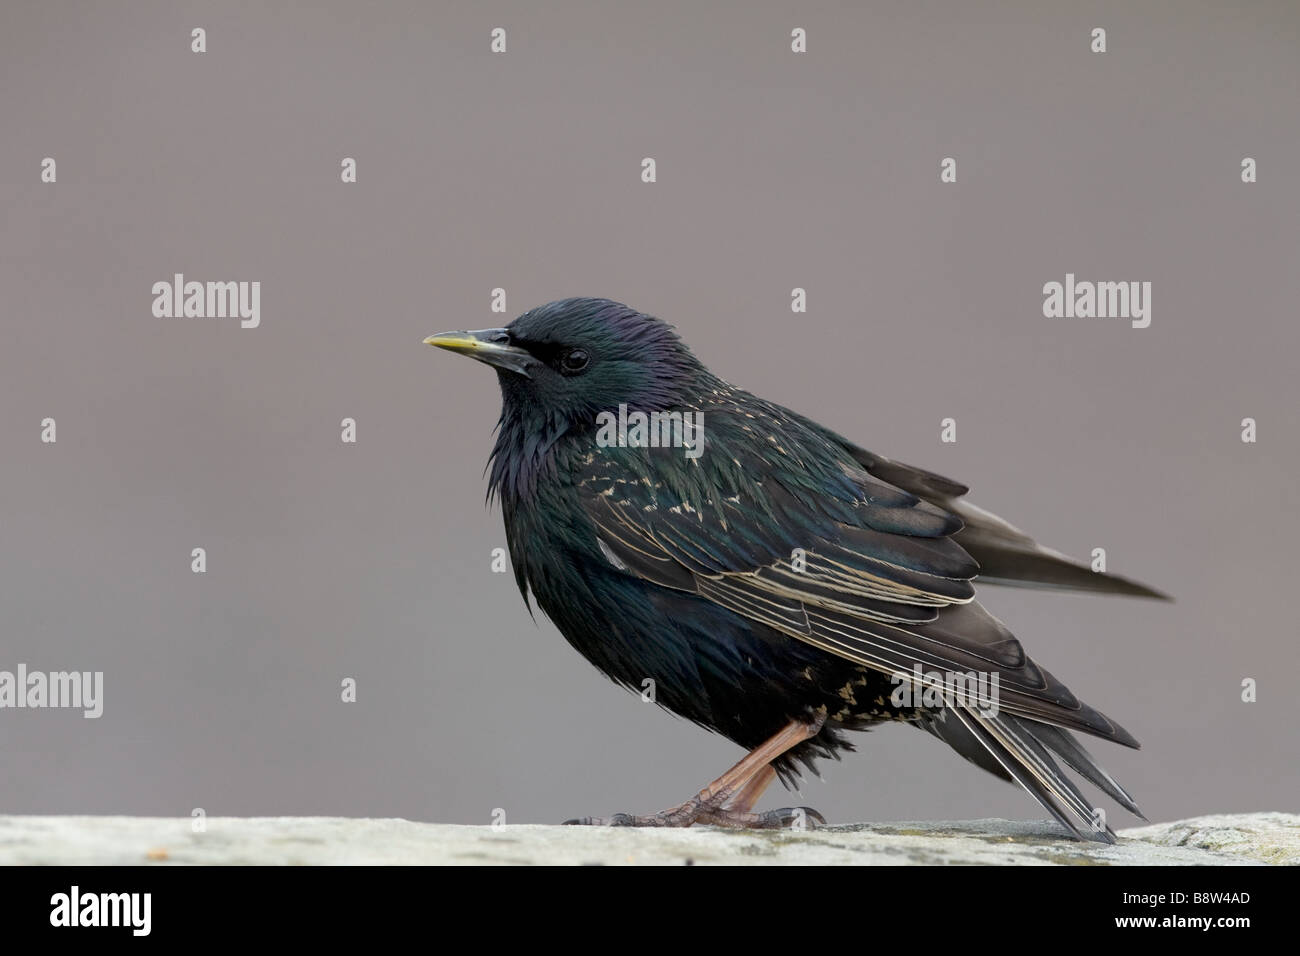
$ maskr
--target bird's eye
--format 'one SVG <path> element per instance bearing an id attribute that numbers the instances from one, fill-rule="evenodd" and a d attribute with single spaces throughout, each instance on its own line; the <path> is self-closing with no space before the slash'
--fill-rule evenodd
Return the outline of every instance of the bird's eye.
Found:
<path id="1" fill-rule="evenodd" d="M 562 372 L 566 374 L 576 374 L 584 370 L 589 362 L 589 355 L 585 349 L 571 349 L 562 355 L 560 364 Z"/>

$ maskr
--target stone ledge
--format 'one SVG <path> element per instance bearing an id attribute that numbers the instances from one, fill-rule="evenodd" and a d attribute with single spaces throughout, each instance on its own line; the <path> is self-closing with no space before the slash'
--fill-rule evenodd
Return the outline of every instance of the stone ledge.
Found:
<path id="1" fill-rule="evenodd" d="M 207 818 L 205 832 L 193 833 L 190 819 L 107 816 L 0 816 L 0 865 L 279 864 L 609 864 L 613 865 L 758 864 L 1234 865 L 1300 864 L 1300 815 L 1277 813 L 1208 816 L 1121 831 L 1118 845 L 1083 844 L 1066 838 L 1053 824 L 991 820 L 850 825 L 803 832 L 745 832 L 700 828 L 685 830 L 636 830 L 539 825 L 473 826 L 422 823 L 396 819 L 309 818 Z"/>

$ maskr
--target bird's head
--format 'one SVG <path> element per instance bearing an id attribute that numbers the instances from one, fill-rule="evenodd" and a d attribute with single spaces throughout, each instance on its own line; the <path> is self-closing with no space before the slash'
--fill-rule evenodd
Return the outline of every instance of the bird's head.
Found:
<path id="1" fill-rule="evenodd" d="M 704 369 L 668 324 L 608 299 L 572 298 L 549 303 L 522 314 L 505 328 L 441 333 L 427 338 L 424 343 L 466 355 L 497 368 L 505 412 L 567 424 L 592 423 L 601 411 L 616 410 L 621 403 L 646 412 L 677 407 L 686 402 L 699 385 Z"/>

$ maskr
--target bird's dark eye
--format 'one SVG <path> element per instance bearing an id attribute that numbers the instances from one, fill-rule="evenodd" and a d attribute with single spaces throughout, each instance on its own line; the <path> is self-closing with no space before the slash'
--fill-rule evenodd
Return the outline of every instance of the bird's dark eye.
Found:
<path id="1" fill-rule="evenodd" d="M 589 355 L 585 349 L 572 349 L 562 354 L 560 363 L 562 372 L 566 374 L 576 374 L 584 370 L 589 362 Z"/>

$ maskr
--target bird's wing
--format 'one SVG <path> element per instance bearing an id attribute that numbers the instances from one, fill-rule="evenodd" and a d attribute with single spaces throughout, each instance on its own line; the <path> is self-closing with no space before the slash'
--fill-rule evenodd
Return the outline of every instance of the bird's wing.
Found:
<path id="1" fill-rule="evenodd" d="M 1118 575 L 1093 571 L 1091 567 L 1055 550 L 1044 547 L 1012 524 L 964 499 L 969 490 L 967 486 L 932 472 L 885 458 L 860 447 L 831 431 L 792 412 L 787 413 L 837 444 L 870 474 L 956 515 L 965 525 L 955 538 L 980 565 L 979 582 L 1010 586 L 1084 591 L 1171 600 L 1167 595 L 1140 582 Z"/>
<path id="2" fill-rule="evenodd" d="M 1073 728 L 1135 748 L 1139 744 L 1127 731 L 1084 703 L 1025 654 L 1018 640 L 972 598 L 977 564 L 955 538 L 963 523 L 953 514 L 874 475 L 813 432 L 779 416 L 774 421 L 741 426 L 743 438 L 705 444 L 703 455 L 684 464 L 675 449 L 601 449 L 587 457 L 575 487 L 606 559 L 620 570 L 659 585 L 694 593 L 748 619 L 866 667 L 916 683 L 913 672 L 998 675 L 996 713 L 968 700 L 945 698 L 945 708 L 923 720 L 922 725 L 974 761 L 1019 783 L 1065 826 L 1081 838 L 1113 842 L 1113 832 L 1052 758 L 1050 749 L 1131 810 L 1137 805 L 1062 728 Z M 784 425 L 775 433 L 762 426 Z"/>
<path id="3" fill-rule="evenodd" d="M 816 435 L 787 421 L 778 445 L 745 440 L 707 446 L 701 459 L 686 462 L 673 450 L 602 449 L 591 456 L 578 480 L 579 494 L 607 559 L 625 571 L 660 585 L 694 592 L 743 616 L 842 657 L 888 674 L 910 676 L 918 665 L 923 672 L 998 674 L 1000 710 L 1137 746 L 1126 730 L 1074 697 L 1066 687 L 1033 662 L 1006 627 L 972 600 L 978 565 L 954 537 L 963 524 L 950 513 L 872 475 L 846 456 L 835 456 Z"/>

